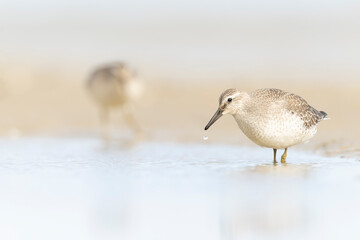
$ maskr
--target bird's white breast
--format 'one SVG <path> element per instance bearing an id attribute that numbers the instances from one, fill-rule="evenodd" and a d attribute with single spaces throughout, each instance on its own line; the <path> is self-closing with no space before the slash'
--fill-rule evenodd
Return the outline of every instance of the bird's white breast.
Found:
<path id="1" fill-rule="evenodd" d="M 307 141 L 316 134 L 316 126 L 308 129 L 304 126 L 304 123 L 300 117 L 296 114 L 292 113 L 285 109 L 277 110 L 276 114 L 271 112 L 261 113 L 257 112 L 244 114 L 242 113 L 235 114 L 234 117 L 243 133 L 254 142 L 259 145 L 265 147 L 280 149 L 286 148 Z"/>
<path id="2" fill-rule="evenodd" d="M 130 99 L 134 100 L 138 99 L 143 95 L 144 91 L 144 86 L 140 79 L 133 78 L 131 82 L 130 80 L 126 85 L 125 88 L 126 96 Z"/>

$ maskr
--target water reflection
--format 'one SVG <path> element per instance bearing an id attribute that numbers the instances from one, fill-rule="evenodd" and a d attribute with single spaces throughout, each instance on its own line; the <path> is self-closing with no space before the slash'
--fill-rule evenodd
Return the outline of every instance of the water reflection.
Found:
<path id="1" fill-rule="evenodd" d="M 250 148 L 231 146 L 146 142 L 127 149 L 112 146 L 106 151 L 99 149 L 100 141 L 95 139 L 20 139 L 12 141 L 4 140 L 0 142 L 3 147 L 0 162 L 0 209 L 2 213 L 0 223 L 8 223 L 4 234 L 18 233 L 18 239 L 120 239 L 131 240 L 154 239 L 158 240 L 209 239 L 219 240 L 228 239 L 320 239 L 324 231 L 328 240 L 333 235 L 346 233 L 359 234 L 356 218 L 360 215 L 360 211 L 357 206 L 360 199 L 358 179 L 360 172 L 360 165 L 356 160 L 336 158 L 326 158 L 294 150 L 288 164 L 273 165 L 272 159 L 268 159 L 268 149 Z M 337 219 L 347 219 L 355 224 L 348 224 Z M 52 235 L 57 231 L 64 233 L 57 236 Z M 336 222 L 336 227 L 332 227 L 331 222 Z M 23 213 L 30 217 L 23 219 Z M 44 237 L 39 238 L 39 231 Z M 16 151 L 20 147 L 23 151 Z"/>
<path id="2" fill-rule="evenodd" d="M 144 140 L 140 135 L 138 135 L 134 137 L 129 136 L 125 138 L 120 138 L 120 139 L 112 137 L 103 138 L 103 140 L 101 144 L 101 150 L 105 152 L 117 151 L 130 150 L 134 148 Z"/>
<path id="3" fill-rule="evenodd" d="M 253 173 L 260 174 L 268 174 L 276 176 L 306 176 L 312 168 L 313 167 L 311 163 L 304 164 L 280 163 L 273 163 L 271 164 L 264 164 L 249 168 L 248 171 L 253 174 Z"/>

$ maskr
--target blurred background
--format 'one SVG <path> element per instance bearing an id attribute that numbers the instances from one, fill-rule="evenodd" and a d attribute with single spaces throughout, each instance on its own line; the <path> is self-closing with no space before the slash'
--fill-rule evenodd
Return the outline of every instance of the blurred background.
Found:
<path id="1" fill-rule="evenodd" d="M 233 87 L 248 91 L 264 87 L 276 87 L 301 95 L 316 108 L 326 111 L 334 119 L 320 128 L 327 129 L 321 133 L 328 139 L 330 131 L 332 139 L 359 135 L 360 131 L 356 120 L 360 102 L 358 96 L 360 71 L 358 66 L 360 62 L 360 16 L 358 12 L 360 5 L 357 1 L 263 1 L 164 1 L 160 0 L 146 1 L 142 0 L 128 1 L 46 1 L 36 0 L 24 1 L 3 1 L 0 11 L 1 18 L 0 27 L 0 110 L 3 114 L 0 120 L 0 133 L 7 135 L 17 133 L 26 135 L 90 133 L 98 124 L 97 111 L 84 89 L 84 83 L 93 69 L 99 65 L 113 61 L 124 61 L 133 67 L 146 84 L 147 90 L 143 99 L 138 102 L 136 114 L 146 131 L 163 130 L 169 134 L 166 138 L 198 141 L 204 126 L 217 107 L 217 98 L 223 90 Z M 228 130 L 232 131 L 238 128 L 229 116 L 214 134 Z M 235 139 L 216 137 L 221 141 L 245 142 L 240 133 Z M 112 123 L 121 128 L 121 117 L 115 116 Z"/>
<path id="2" fill-rule="evenodd" d="M 360 2 L 355 0 L 311 0 L 295 1 L 277 0 L 213 1 L 185 0 L 118 0 L 64 0 L 3 0 L 0 9 L 0 192 L 0 238 L 5 239 L 123 239 L 127 240 L 198 239 L 349 239 L 360 235 L 358 228 L 360 189 L 359 145 L 360 127 L 358 120 L 360 116 Z M 248 92 L 265 87 L 278 88 L 303 96 L 314 108 L 327 112 L 332 120 L 320 123 L 318 133 L 310 142 L 290 150 L 287 165 L 272 165 L 272 150 L 258 148 L 242 134 L 232 117 L 226 116 L 207 132 L 209 141 L 203 142 L 204 128 L 218 106 L 218 97 L 226 88 L 237 88 Z M 135 148 L 125 149 L 118 146 L 105 151 L 101 148 L 99 111 L 86 89 L 86 81 L 97 66 L 114 61 L 123 61 L 133 68 L 146 87 L 143 97 L 136 102 L 134 114 L 146 134 L 145 141 Z M 111 111 L 111 133 L 114 138 L 126 139 L 130 135 L 120 111 Z"/>

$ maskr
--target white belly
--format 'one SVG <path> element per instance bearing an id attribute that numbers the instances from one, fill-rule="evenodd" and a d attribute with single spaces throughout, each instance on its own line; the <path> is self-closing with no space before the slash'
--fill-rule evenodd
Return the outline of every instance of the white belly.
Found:
<path id="1" fill-rule="evenodd" d="M 244 133 L 247 137 L 260 146 L 272 148 L 279 149 L 287 148 L 297 144 L 302 143 L 307 141 L 315 135 L 316 131 L 316 126 L 308 129 L 305 127 L 303 121 L 296 114 L 292 114 L 285 111 L 283 113 L 274 117 L 270 117 L 266 118 L 263 116 L 249 116 L 243 117 L 239 114 L 233 115 L 238 124 L 240 128 Z"/>

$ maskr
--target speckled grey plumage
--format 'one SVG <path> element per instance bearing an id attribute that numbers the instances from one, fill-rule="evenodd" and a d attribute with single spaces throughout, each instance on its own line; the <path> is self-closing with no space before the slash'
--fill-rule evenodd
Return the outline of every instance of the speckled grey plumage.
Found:
<path id="1" fill-rule="evenodd" d="M 303 123 L 306 128 L 310 128 L 314 126 L 326 117 L 327 115 L 325 112 L 317 110 L 308 104 L 306 100 L 299 96 L 295 94 L 283 91 L 283 90 L 271 88 L 260 89 L 255 91 L 250 94 L 251 97 L 260 101 L 264 104 L 268 103 L 273 104 L 278 102 L 284 108 L 292 114 L 296 114 L 302 119 Z"/>
<path id="2" fill-rule="evenodd" d="M 266 88 L 256 90 L 250 94 L 236 89 L 228 89 L 221 94 L 219 100 L 219 108 L 213 117 L 205 128 L 206 130 L 218 119 L 223 115 L 228 114 L 233 115 L 239 127 L 247 137 L 260 146 L 278 149 L 285 149 L 291 146 L 307 141 L 314 136 L 317 130 L 317 124 L 324 119 L 326 119 L 327 113 L 317 110 L 311 106 L 301 96 L 278 89 Z"/>
<path id="3" fill-rule="evenodd" d="M 87 82 L 88 89 L 91 94 L 99 104 L 107 107 L 123 105 L 130 100 L 134 99 L 141 95 L 142 87 L 139 81 L 137 81 L 134 75 L 134 72 L 127 67 L 124 63 L 120 62 L 113 62 L 115 63 L 106 64 L 95 69 L 91 74 Z"/>

